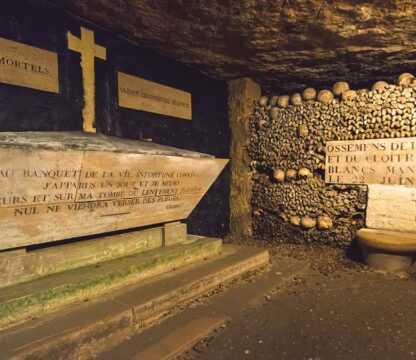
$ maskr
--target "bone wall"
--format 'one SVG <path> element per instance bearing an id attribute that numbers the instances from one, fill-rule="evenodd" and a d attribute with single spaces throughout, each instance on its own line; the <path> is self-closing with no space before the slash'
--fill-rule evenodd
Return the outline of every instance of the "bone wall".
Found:
<path id="1" fill-rule="evenodd" d="M 308 243 L 319 243 L 345 247 L 351 243 L 357 230 L 364 226 L 367 197 L 367 187 L 363 185 L 329 185 L 324 184 L 325 150 L 326 141 L 390 138 L 416 136 L 416 82 L 411 74 L 406 73 L 399 76 L 396 84 L 390 84 L 380 81 L 374 84 L 371 89 L 351 90 L 347 83 L 341 82 L 335 84 L 331 90 L 322 90 L 318 93 L 312 88 L 305 89 L 302 94 L 298 93 L 288 96 L 263 96 L 257 101 L 250 122 L 250 135 L 248 150 L 252 160 L 251 165 L 253 180 L 252 210 L 253 232 L 255 237 L 277 242 Z"/>

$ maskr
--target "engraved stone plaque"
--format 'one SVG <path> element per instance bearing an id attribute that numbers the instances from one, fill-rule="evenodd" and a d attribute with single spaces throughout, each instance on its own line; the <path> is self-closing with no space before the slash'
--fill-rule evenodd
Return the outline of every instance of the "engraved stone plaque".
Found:
<path id="1" fill-rule="evenodd" d="M 0 82 L 50 92 L 59 93 L 58 64 L 58 58 L 56 53 L 6 39 L 0 37 Z"/>
<path id="2" fill-rule="evenodd" d="M 0 249 L 12 248 L 70 238 L 184 219 L 188 216 L 217 177 L 228 161 L 199 153 L 137 141 L 76 132 L 33 133 L 0 133 L 0 229 Z"/>
<path id="3" fill-rule="evenodd" d="M 192 119 L 192 113 L 191 94 L 187 92 L 163 85 L 120 72 L 117 73 L 118 83 L 118 103 L 120 107 L 150 112 L 190 120 Z"/>
<path id="4" fill-rule="evenodd" d="M 416 138 L 393 138 L 390 139 L 356 140 L 352 141 L 329 141 L 326 145 L 325 182 L 329 183 L 352 184 L 371 184 L 416 186 Z"/>

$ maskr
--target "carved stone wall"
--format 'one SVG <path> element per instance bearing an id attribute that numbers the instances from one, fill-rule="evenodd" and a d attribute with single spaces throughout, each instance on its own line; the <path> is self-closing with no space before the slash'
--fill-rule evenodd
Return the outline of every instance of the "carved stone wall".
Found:
<path id="1" fill-rule="evenodd" d="M 370 90 L 363 89 L 358 91 L 350 90 L 347 83 L 336 83 L 331 91 L 327 90 L 319 92 L 316 99 L 316 92 L 312 89 L 305 90 L 302 95 L 261 97 L 255 107 L 250 124 L 250 140 L 249 153 L 252 159 L 253 178 L 252 215 L 254 236 L 279 242 L 324 243 L 343 247 L 349 245 L 354 237 L 356 230 L 364 226 L 367 197 L 367 185 L 328 185 L 324 183 L 325 143 L 330 140 L 378 139 L 416 136 L 416 83 L 410 74 L 399 77 L 397 86 L 378 81 Z"/>

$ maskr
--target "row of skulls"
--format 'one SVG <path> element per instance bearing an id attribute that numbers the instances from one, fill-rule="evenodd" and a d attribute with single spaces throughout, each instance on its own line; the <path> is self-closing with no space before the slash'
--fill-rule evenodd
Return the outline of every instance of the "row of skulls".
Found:
<path id="1" fill-rule="evenodd" d="M 303 90 L 302 94 L 300 93 L 295 93 L 291 96 L 285 95 L 268 97 L 264 96 L 259 99 L 259 105 L 264 106 L 269 105 L 281 108 L 286 108 L 289 104 L 296 106 L 301 105 L 303 101 L 309 101 L 316 100 L 322 103 L 327 103 L 333 100 L 335 96 L 341 97 L 342 100 L 353 100 L 358 96 L 369 92 L 369 89 L 352 90 L 347 82 L 337 82 L 332 86 L 332 91 L 325 89 L 318 92 L 313 88 L 309 87 Z M 398 85 L 403 87 L 416 85 L 416 80 L 411 73 L 404 73 L 398 76 L 396 81 Z M 382 90 L 389 85 L 387 82 L 381 81 L 377 81 L 371 88 L 372 91 L 377 90 Z"/>

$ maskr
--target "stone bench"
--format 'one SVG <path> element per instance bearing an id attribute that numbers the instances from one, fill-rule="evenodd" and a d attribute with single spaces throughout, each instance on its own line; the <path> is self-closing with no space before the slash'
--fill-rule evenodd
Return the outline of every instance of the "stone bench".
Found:
<path id="1" fill-rule="evenodd" d="M 363 252 L 364 262 L 369 266 L 375 269 L 388 272 L 399 272 L 407 270 L 411 266 L 416 248 L 416 234 L 410 233 L 365 228 L 358 230 L 356 235 L 358 243 L 361 245 Z"/>

